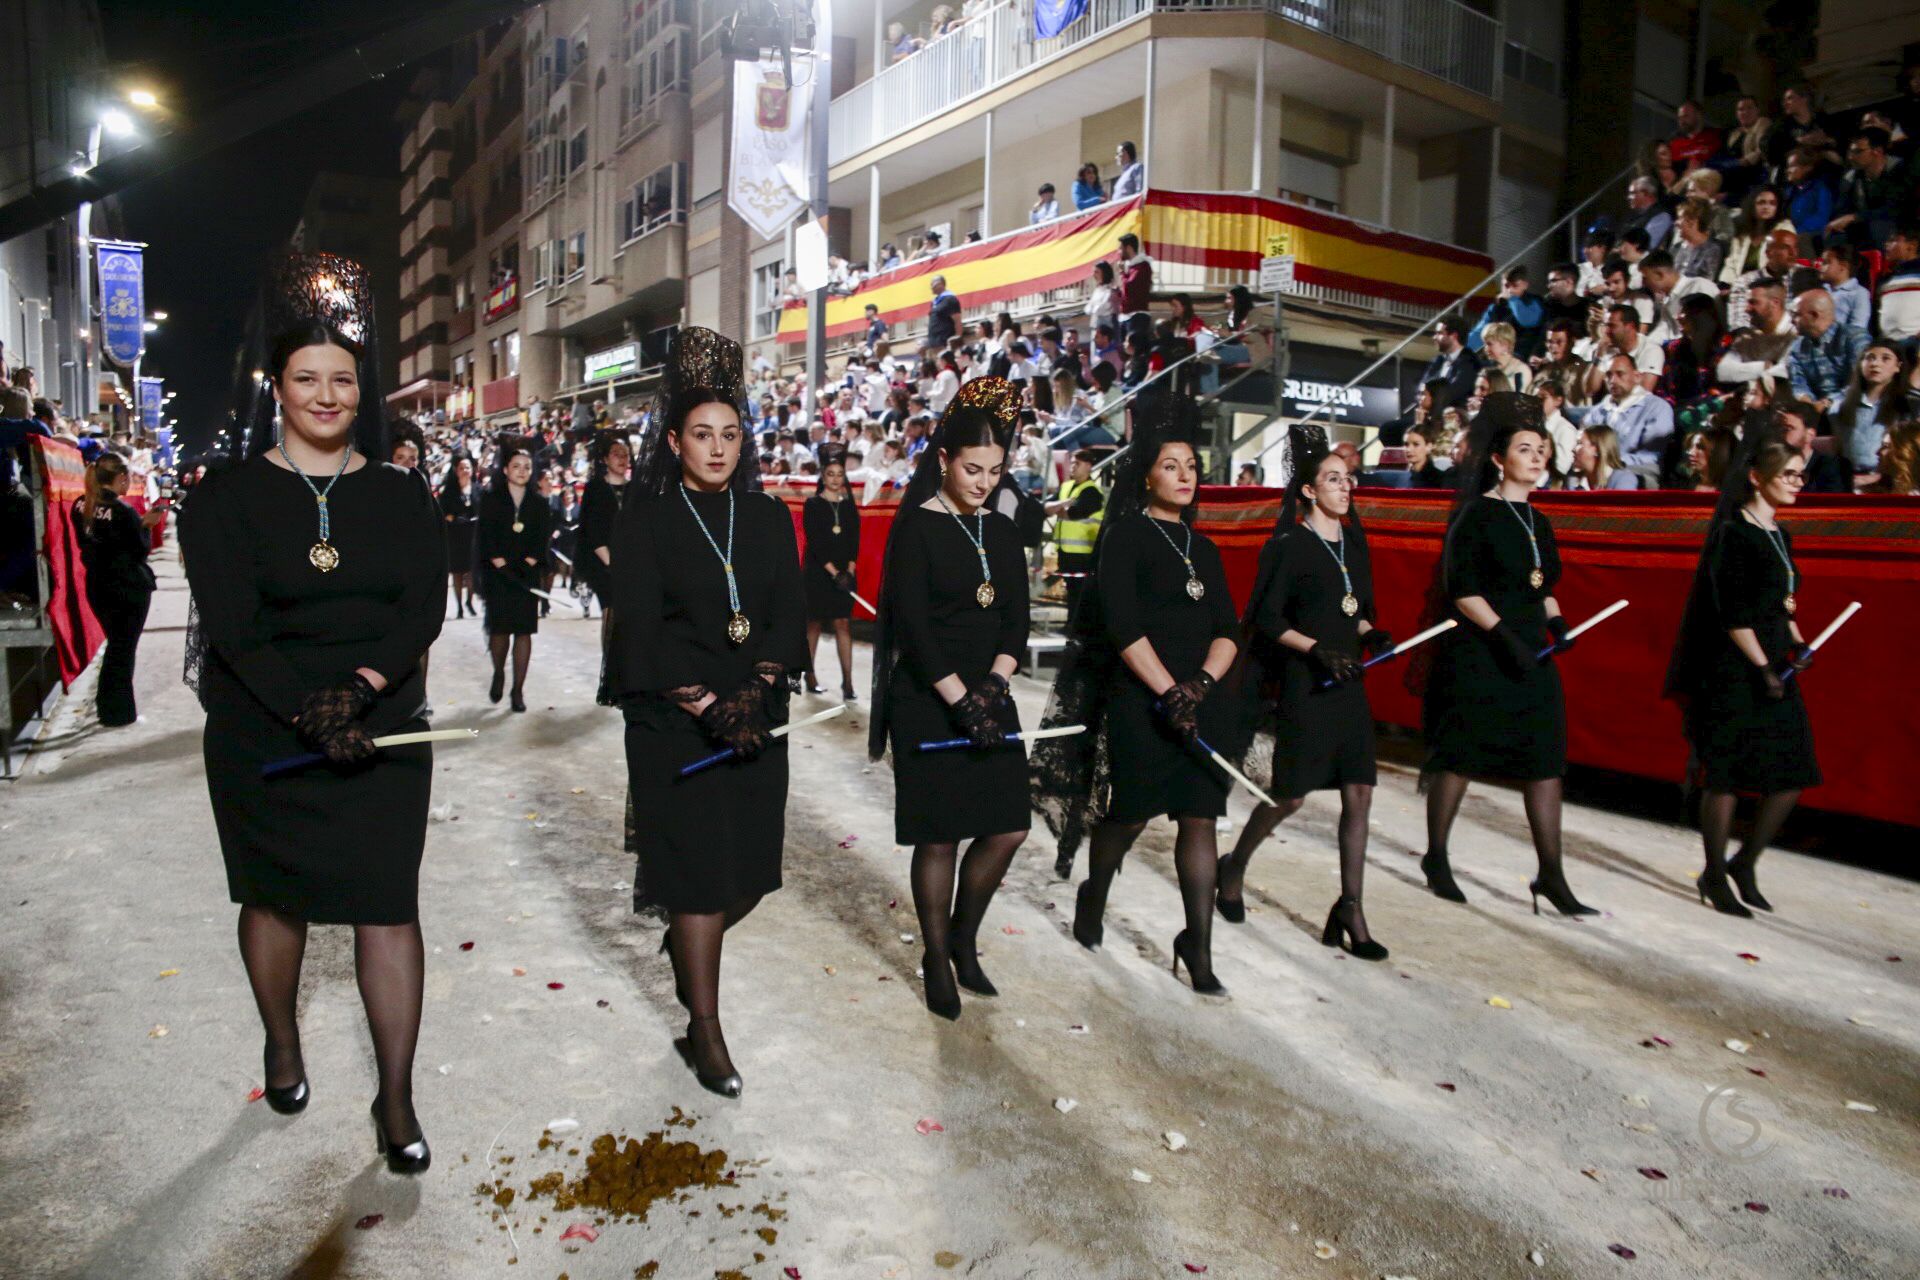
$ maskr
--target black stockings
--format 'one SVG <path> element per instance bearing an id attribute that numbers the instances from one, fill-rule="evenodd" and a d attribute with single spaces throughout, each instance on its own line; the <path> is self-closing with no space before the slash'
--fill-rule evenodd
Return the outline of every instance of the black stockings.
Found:
<path id="1" fill-rule="evenodd" d="M 1277 828 L 1279 824 L 1292 815 L 1305 803 L 1303 798 L 1287 798 L 1274 805 L 1258 804 L 1250 815 L 1233 850 L 1219 868 L 1219 891 L 1231 901 L 1241 899 L 1244 888 L 1244 875 L 1255 851 Z"/>
<path id="2" fill-rule="evenodd" d="M 833 623 L 834 641 L 843 677 L 843 689 L 851 689 L 853 685 L 852 643 L 850 621 L 846 619 L 834 619 Z M 823 628 L 821 621 L 809 620 L 807 624 L 807 669 L 810 675 L 815 671 L 814 658 Z"/>
<path id="3" fill-rule="evenodd" d="M 909 875 L 924 947 L 923 970 L 936 995 L 949 987 L 953 964 L 977 972 L 977 934 L 992 898 L 1002 883 L 1013 857 L 1028 835 L 1025 830 L 979 837 L 971 842 L 963 858 L 959 855 L 957 842 L 915 845 Z"/>
<path id="4" fill-rule="evenodd" d="M 489 644 L 495 675 L 504 674 L 510 642 L 513 664 L 513 678 L 512 689 L 517 694 L 522 692 L 530 663 L 532 635 L 489 635 Z"/>
<path id="5" fill-rule="evenodd" d="M 1706 856 L 1706 875 L 1723 876 L 1727 865 L 1726 853 L 1737 808 L 1737 796 L 1731 793 L 1709 791 L 1704 794 L 1700 813 Z M 1737 861 L 1750 866 L 1771 843 L 1798 800 L 1800 792 L 1796 789 L 1770 793 L 1762 797 L 1758 804 L 1752 825 L 1736 856 Z"/>
<path id="6" fill-rule="evenodd" d="M 718 1017 L 719 985 L 724 933 L 753 911 L 762 899 L 757 895 L 739 901 L 725 912 L 671 914 L 668 940 L 676 981 L 690 1014 L 688 1037 L 699 1072 L 721 1078 L 734 1072 Z"/>
<path id="7" fill-rule="evenodd" d="M 1174 852 L 1175 869 L 1183 900 L 1188 951 L 1198 984 L 1211 977 L 1210 940 L 1218 860 L 1214 818 L 1185 817 L 1176 819 L 1177 831 Z M 1102 823 L 1091 833 L 1088 889 L 1089 909 L 1098 908 L 1095 918 L 1103 914 L 1113 878 L 1145 824 Z"/>
<path id="8" fill-rule="evenodd" d="M 400 925 L 355 925 L 355 954 L 358 982 L 372 1038 L 378 1075 L 377 1106 L 390 1139 L 401 1146 L 418 1139 L 420 1130 L 412 1106 L 411 1074 L 420 1021 L 424 978 L 424 948 L 418 923 Z M 307 936 L 307 922 L 268 907 L 242 906 L 237 929 L 240 949 L 266 1035 L 265 1084 L 290 1089 L 305 1077 L 296 1012 L 300 976 Z"/>
<path id="9" fill-rule="evenodd" d="M 450 573 L 451 592 L 456 608 L 456 618 L 468 612 L 477 613 L 472 597 L 472 575 L 468 573 Z"/>
<path id="10" fill-rule="evenodd" d="M 1448 856 L 1450 832 L 1471 780 L 1464 774 L 1441 771 L 1428 776 L 1426 817 L 1427 825 L 1427 853 L 1443 858 Z"/>

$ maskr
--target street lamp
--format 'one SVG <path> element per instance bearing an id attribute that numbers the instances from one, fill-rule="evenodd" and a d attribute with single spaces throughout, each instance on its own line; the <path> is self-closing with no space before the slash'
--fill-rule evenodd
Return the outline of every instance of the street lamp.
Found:
<path id="1" fill-rule="evenodd" d="M 146 109 L 156 108 L 159 104 L 158 97 L 151 91 L 143 88 L 131 90 L 128 94 L 128 99 L 134 106 Z"/>
<path id="2" fill-rule="evenodd" d="M 109 108 L 101 113 L 100 123 L 109 134 L 118 138 L 130 137 L 136 130 L 131 118 L 126 112 L 118 108 Z"/>
<path id="3" fill-rule="evenodd" d="M 158 322 L 165 322 L 169 317 L 168 313 L 163 310 L 157 310 L 151 313 L 151 319 Z"/>

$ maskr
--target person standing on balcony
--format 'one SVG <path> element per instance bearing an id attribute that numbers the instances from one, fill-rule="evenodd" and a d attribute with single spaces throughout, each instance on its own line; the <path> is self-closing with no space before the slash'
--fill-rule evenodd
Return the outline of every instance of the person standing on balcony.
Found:
<path id="1" fill-rule="evenodd" d="M 1105 203 L 1105 193 L 1097 164 L 1090 162 L 1082 165 L 1073 184 L 1072 195 L 1076 213 Z"/>
<path id="2" fill-rule="evenodd" d="M 1038 226 L 1057 219 L 1060 215 L 1059 203 L 1056 198 L 1054 185 L 1050 182 L 1040 185 L 1037 194 L 1037 199 L 1029 214 L 1030 225 Z"/>
<path id="3" fill-rule="evenodd" d="M 1153 341 L 1153 321 L 1149 310 L 1153 289 L 1153 268 L 1151 260 L 1143 253 L 1138 235 L 1127 233 L 1118 238 L 1120 261 L 1120 284 L 1117 304 L 1120 319 L 1125 330 L 1133 334 L 1138 345 L 1143 349 Z"/>
<path id="4" fill-rule="evenodd" d="M 1123 141 L 1116 147 L 1116 163 L 1120 171 L 1114 182 L 1111 199 L 1117 202 L 1143 195 L 1145 189 L 1144 165 L 1137 159 L 1137 149 L 1133 141 Z"/>
<path id="5" fill-rule="evenodd" d="M 958 334 L 962 308 L 958 297 L 947 290 L 947 283 L 944 275 L 934 275 L 930 282 L 932 295 L 923 350 L 932 357 L 944 352 L 949 341 Z"/>

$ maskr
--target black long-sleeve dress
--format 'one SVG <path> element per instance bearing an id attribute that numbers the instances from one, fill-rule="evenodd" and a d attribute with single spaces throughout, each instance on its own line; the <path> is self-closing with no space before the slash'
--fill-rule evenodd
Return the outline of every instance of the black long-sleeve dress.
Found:
<path id="1" fill-rule="evenodd" d="M 701 687 L 721 697 L 756 677 L 755 665 L 771 664 L 782 670 L 767 691 L 768 717 L 775 727 L 788 722 L 786 673 L 805 667 L 805 625 L 798 550 L 786 505 L 768 494 L 735 495 L 733 557 L 741 609 L 752 627 L 745 644 L 731 644 L 727 629 L 731 611 L 723 565 L 707 537 L 726 547 L 729 493 L 698 493 L 676 486 L 663 495 L 629 500 L 614 531 L 613 572 L 615 673 L 626 722 L 625 743 L 639 857 L 634 908 L 654 906 L 673 912 L 717 912 L 779 888 L 789 770 L 787 739 L 777 737 L 755 761 L 731 760 L 682 779 L 678 769 L 722 749 L 668 693 Z"/>
<path id="2" fill-rule="evenodd" d="M 537 633 L 540 600 L 527 589 L 540 587 L 543 566 L 547 563 L 552 518 L 549 503 L 529 483 L 517 511 L 508 486 L 502 481 L 484 491 L 477 505 L 475 548 L 485 609 L 485 631 L 490 635 L 529 635 Z M 493 558 L 505 559 L 504 568 L 492 565 Z"/>
<path id="3" fill-rule="evenodd" d="M 829 621 L 851 617 L 853 604 L 851 595 L 836 585 L 824 566 L 830 562 L 844 571 L 852 571 L 857 563 L 860 539 L 860 513 L 858 505 L 849 494 L 836 503 L 816 494 L 805 501 L 802 511 L 805 545 L 803 556 L 807 616 L 810 621 Z"/>
<path id="4" fill-rule="evenodd" d="M 1550 660 L 1518 673 L 1509 667 L 1497 649 L 1504 641 L 1461 614 L 1451 602 L 1476 595 L 1485 598 L 1497 616 L 1540 649 L 1549 643 L 1544 605 L 1561 577 L 1561 564 L 1551 522 L 1531 505 L 1482 496 L 1471 500 L 1448 537 L 1445 549 L 1445 586 L 1450 615 L 1460 624 L 1434 641 L 1435 655 L 1422 706 L 1429 770 L 1525 781 L 1562 777 L 1566 767 L 1566 722 L 1563 692 L 1556 665 Z M 1535 565 L 1524 520 L 1530 513 L 1539 550 L 1540 587 L 1529 584 Z"/>
<path id="5" fill-rule="evenodd" d="M 1300 798 L 1313 791 L 1377 782 L 1374 727 L 1363 679 L 1325 689 L 1319 688 L 1323 676 L 1306 656 L 1277 641 L 1289 629 L 1313 638 L 1323 650 L 1360 657 L 1359 622 L 1375 620 L 1370 560 L 1364 536 L 1349 525 L 1340 542 L 1323 545 L 1314 531 L 1302 525 L 1282 533 L 1263 547 L 1261 573 L 1267 584 L 1252 621 L 1264 695 L 1272 700 L 1274 741 L 1271 794 L 1279 798 Z M 1348 589 L 1332 550 L 1342 552 L 1359 610 L 1351 616 L 1341 606 Z"/>
<path id="6" fill-rule="evenodd" d="M 619 514 L 631 490 L 631 482 L 615 486 L 603 476 L 596 476 L 588 482 L 579 513 L 579 526 L 576 540 L 576 576 L 593 590 L 603 609 L 609 604 L 612 594 L 609 569 L 596 554 L 596 549 L 604 547 L 611 551 Z"/>
<path id="7" fill-rule="evenodd" d="M 108 727 L 130 724 L 138 717 L 133 687 L 136 651 L 156 583 L 148 559 L 152 542 L 137 513 L 122 499 L 110 495 L 92 522 L 85 519 L 82 503 L 76 500 L 73 523 L 86 573 L 86 597 L 107 639 L 99 678 L 96 705 L 100 722 Z"/>
<path id="8" fill-rule="evenodd" d="M 300 477 L 262 456 L 202 481 L 180 526 L 183 558 L 209 651 L 200 686 L 208 714 L 203 745 L 208 785 L 233 902 L 273 908 L 315 923 L 404 924 L 418 919 L 417 888 L 432 780 L 432 751 L 426 743 L 386 749 L 352 768 L 318 765 L 270 780 L 260 778 L 263 764 L 304 752 L 291 724 L 307 694 L 369 667 L 388 681 L 363 723 L 371 736 L 424 729 L 427 710 L 422 658 L 441 630 L 447 587 L 444 535 L 431 491 L 418 474 L 383 463 L 342 473 L 329 494 L 330 540 L 340 556 L 337 568 L 323 574 L 308 561 L 318 531 L 316 503 Z"/>
<path id="9" fill-rule="evenodd" d="M 1022 656 L 1030 624 L 1025 560 L 1013 522 L 994 512 L 968 518 L 965 528 L 951 512 L 920 507 L 900 510 L 895 518 L 885 591 L 899 655 L 887 687 L 887 727 L 895 774 L 897 844 L 943 843 L 1026 830 L 1031 822 L 1025 751 L 1017 744 L 929 753 L 918 750 L 919 743 L 963 736 L 933 684 L 951 674 L 970 687 L 988 674 L 997 655 Z M 970 531 L 983 540 L 994 601 L 983 609 L 976 599 L 983 576 Z M 1007 699 L 999 705 L 1003 731 L 1020 732 L 1017 710 Z"/>
<path id="10" fill-rule="evenodd" d="M 1787 564 L 1770 544 L 1767 532 L 1740 515 L 1720 526 L 1708 559 L 1712 639 L 1702 647 L 1688 694 L 1686 728 L 1708 790 L 1759 794 L 1815 786 L 1821 781 L 1808 714 L 1796 680 L 1787 682 L 1787 695 L 1777 702 L 1764 697 L 1756 668 L 1726 634 L 1734 628 L 1751 628 L 1769 661 L 1779 668 L 1793 647 L 1785 601 L 1790 592 L 1791 537 L 1783 527 L 1778 534 Z"/>
<path id="11" fill-rule="evenodd" d="M 456 484 L 449 483 L 440 490 L 439 503 L 445 537 L 445 553 L 449 572 L 458 574 L 471 572 L 473 568 L 476 514 L 482 491 L 477 484 L 464 491 Z"/>
<path id="12" fill-rule="evenodd" d="M 1194 531 L 1189 555 L 1205 593 L 1198 601 L 1189 595 L 1187 570 L 1181 555 L 1190 526 L 1142 515 L 1122 519 L 1106 530 L 1099 549 L 1097 576 L 1104 626 L 1116 654 L 1144 636 L 1176 683 L 1199 674 L 1214 639 L 1238 639 L 1238 621 L 1219 552 L 1210 539 Z M 1222 772 L 1171 733 L 1154 709 L 1155 695 L 1123 663 L 1115 669 L 1119 685 L 1106 709 L 1106 729 L 1111 757 L 1112 796 L 1105 818 L 1120 823 L 1142 822 L 1153 817 L 1219 817 L 1225 813 L 1228 783 Z M 1210 742 L 1224 741 L 1236 730 L 1237 710 L 1228 696 L 1217 691 L 1200 704 L 1200 736 Z"/>

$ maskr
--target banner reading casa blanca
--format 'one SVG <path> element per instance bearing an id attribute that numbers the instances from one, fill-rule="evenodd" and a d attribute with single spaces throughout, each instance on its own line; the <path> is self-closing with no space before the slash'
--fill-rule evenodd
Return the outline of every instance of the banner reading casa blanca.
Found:
<path id="1" fill-rule="evenodd" d="M 779 64 L 741 62 L 734 66 L 733 130 L 727 204 L 763 239 L 778 236 L 807 202 L 807 146 L 810 93 L 789 88 Z"/>
<path id="2" fill-rule="evenodd" d="M 1302 206 L 1261 196 L 1150 190 L 1140 198 L 1096 208 L 1012 235 L 952 250 L 869 277 L 857 292 L 827 301 L 827 336 L 832 339 L 864 330 L 864 306 L 874 304 L 889 323 L 925 316 L 929 302 L 929 277 L 942 274 L 965 308 L 974 309 L 1083 280 L 1094 261 L 1115 257 L 1117 237 L 1130 231 L 1140 237 L 1143 249 L 1152 260 L 1217 270 L 1254 272 L 1276 239 L 1296 258 L 1296 282 L 1424 307 L 1443 308 L 1477 285 L 1494 267 L 1488 255 L 1372 226 Z M 782 312 L 778 335 L 782 342 L 799 343 L 805 339 L 806 304 L 798 301 Z"/>

